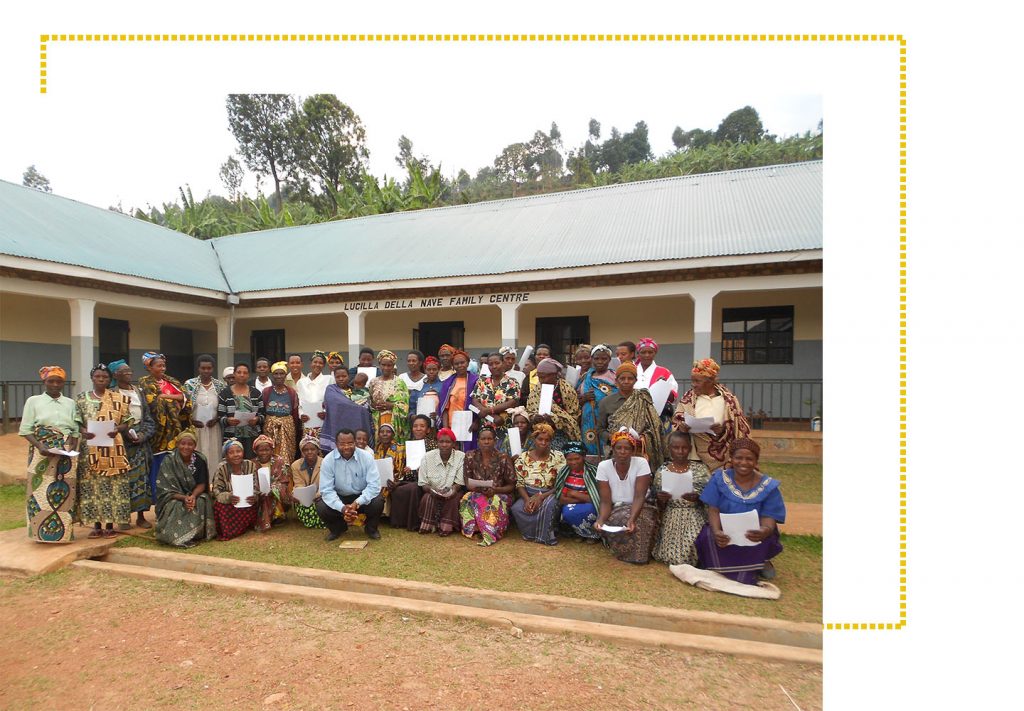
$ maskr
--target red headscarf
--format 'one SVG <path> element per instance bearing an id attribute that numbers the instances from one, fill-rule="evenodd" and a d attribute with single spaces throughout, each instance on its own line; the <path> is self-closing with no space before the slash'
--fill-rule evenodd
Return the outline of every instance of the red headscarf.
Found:
<path id="1" fill-rule="evenodd" d="M 454 432 L 449 428 L 441 428 L 437 433 L 436 438 L 439 439 L 443 436 L 449 437 L 453 443 L 457 442 L 457 438 Z"/>

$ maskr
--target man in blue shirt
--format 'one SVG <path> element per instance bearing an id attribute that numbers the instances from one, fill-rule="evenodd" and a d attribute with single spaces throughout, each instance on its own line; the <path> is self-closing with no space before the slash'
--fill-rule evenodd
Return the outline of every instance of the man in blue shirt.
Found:
<path id="1" fill-rule="evenodd" d="M 336 440 L 337 448 L 324 457 L 321 467 L 319 489 L 321 497 L 316 503 L 316 510 L 330 531 L 324 540 L 333 541 L 340 537 L 360 512 L 366 516 L 365 529 L 367 536 L 374 540 L 380 539 L 378 525 L 384 506 L 384 500 L 381 490 L 380 477 L 373 455 L 356 448 L 354 431 L 345 427 L 339 431 Z"/>

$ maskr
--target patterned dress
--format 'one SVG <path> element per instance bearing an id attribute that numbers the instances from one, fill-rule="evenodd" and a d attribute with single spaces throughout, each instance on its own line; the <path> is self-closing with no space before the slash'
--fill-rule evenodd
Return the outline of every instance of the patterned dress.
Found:
<path id="1" fill-rule="evenodd" d="M 692 502 L 679 498 L 674 498 L 662 509 L 661 526 L 652 554 L 654 559 L 671 565 L 686 564 L 697 566 L 698 555 L 694 544 L 702 529 L 708 522 L 706 507 L 700 502 Z M 694 493 L 701 494 L 710 479 L 710 474 L 703 462 L 691 461 L 688 466 L 693 478 Z M 667 462 L 655 474 L 653 484 L 655 491 L 662 491 L 663 472 L 671 471 Z"/>
<path id="2" fill-rule="evenodd" d="M 497 383 L 491 376 L 483 376 L 478 379 L 473 396 L 480 401 L 486 407 L 492 407 L 510 399 L 518 403 L 521 396 L 521 390 L 517 380 L 504 374 Z M 504 441 L 507 437 L 507 423 L 496 428 L 496 436 L 499 443 Z"/>
<path id="3" fill-rule="evenodd" d="M 212 413 L 209 419 L 216 419 L 219 395 L 228 385 L 222 380 L 213 377 L 208 385 L 203 385 L 199 376 L 186 380 L 183 387 L 191 409 L 190 418 L 196 418 L 199 411 L 209 413 L 212 408 Z M 204 421 L 204 428 L 196 428 L 198 438 L 197 449 L 205 456 L 209 469 L 214 470 L 219 466 L 221 459 L 221 449 L 223 441 L 222 429 L 219 421 L 212 426 L 206 426 Z"/>
<path id="4" fill-rule="evenodd" d="M 525 499 L 520 498 L 512 505 L 511 512 L 516 522 L 517 527 L 525 540 L 552 545 L 557 545 L 556 527 L 560 508 L 557 494 L 553 493 L 544 499 L 539 508 L 532 513 L 525 512 Z M 535 460 L 526 452 L 515 460 L 516 485 L 524 488 L 530 496 L 551 490 L 559 472 L 566 464 L 564 456 L 560 451 L 551 450 L 547 458 L 540 460 Z"/>
<path id="5" fill-rule="evenodd" d="M 75 540 L 73 523 L 77 499 L 78 466 L 75 459 L 58 455 L 44 455 L 33 447 L 27 474 L 27 532 L 30 539 L 44 543 L 62 543 Z M 36 424 L 31 433 L 47 449 L 65 449 L 65 433 L 58 428 L 43 424 Z"/>
<path id="6" fill-rule="evenodd" d="M 323 459 L 318 456 L 313 468 L 308 466 L 304 458 L 300 458 L 292 463 L 290 468 L 291 480 L 291 490 L 312 485 L 319 485 L 320 470 Z M 298 503 L 293 503 L 293 508 L 299 521 L 307 528 L 326 528 L 316 509 L 315 501 L 320 495 L 318 490 L 311 506 L 304 506 Z"/>
<path id="7" fill-rule="evenodd" d="M 462 498 L 459 510 L 463 535 L 470 538 L 479 531 L 482 539 L 479 545 L 488 546 L 500 540 L 504 535 L 510 520 L 508 510 L 512 500 L 512 494 L 494 494 L 489 498 L 478 492 L 469 491 Z M 479 449 L 466 454 L 464 462 L 464 476 L 468 488 L 470 479 L 489 481 L 496 487 L 507 487 L 515 484 L 515 473 L 511 459 L 504 453 L 497 451 L 493 452 L 489 463 L 485 465 L 483 457 Z"/>
<path id="8" fill-rule="evenodd" d="M 272 523 L 278 523 L 286 520 L 287 503 L 291 497 L 291 486 L 290 467 L 286 461 L 273 453 L 269 462 L 260 462 L 257 457 L 252 460 L 257 468 L 270 467 L 270 474 L 271 490 L 268 494 L 272 509 L 271 519 Z"/>
<path id="9" fill-rule="evenodd" d="M 155 432 L 155 423 L 141 393 L 135 389 L 126 391 L 113 386 L 111 389 L 128 397 L 131 402 L 130 409 L 136 421 L 133 427 L 139 441 L 134 443 L 130 438 L 125 438 L 125 446 L 130 468 L 128 473 L 131 513 L 146 512 L 154 503 L 148 486 L 149 472 L 152 465 L 152 453 L 150 442 Z"/>
<path id="10" fill-rule="evenodd" d="M 588 455 L 602 456 L 602 450 L 598 434 L 598 410 L 602 399 L 606 396 L 618 392 L 613 371 L 606 369 L 604 373 L 598 375 L 592 367 L 581 379 L 580 389 L 582 394 L 592 392 L 594 396 L 594 402 L 584 402 L 582 406 L 581 427 L 582 439 Z"/>
<path id="11" fill-rule="evenodd" d="M 88 524 L 98 522 L 102 524 L 130 524 L 131 500 L 128 472 L 130 467 L 122 436 L 119 432 L 114 438 L 115 446 L 107 447 L 92 446 L 83 436 L 79 461 L 79 498 L 81 520 Z M 135 424 L 130 412 L 130 399 L 123 394 L 107 389 L 101 398 L 96 398 L 92 392 L 82 392 L 76 398 L 76 407 L 83 426 L 90 421 L 108 421 L 118 424 Z"/>
<path id="12" fill-rule="evenodd" d="M 205 458 L 199 451 L 195 451 L 188 462 L 184 462 L 178 452 L 173 452 L 163 459 L 157 481 L 156 538 L 161 543 L 178 547 L 186 546 L 191 543 L 212 540 L 216 535 L 213 508 L 213 500 L 209 492 L 209 474 Z M 184 503 L 175 497 L 179 495 L 190 496 L 199 483 L 206 483 L 206 489 L 197 496 L 195 506 L 191 512 L 187 510 Z"/>
<path id="13" fill-rule="evenodd" d="M 273 511 L 273 498 L 259 492 L 258 467 L 250 460 L 243 460 L 240 464 L 240 469 L 237 473 L 232 471 L 229 464 L 226 460 L 221 463 L 214 476 L 211 486 L 211 492 L 215 498 L 214 507 L 214 517 L 219 540 L 226 541 L 241 535 L 250 529 L 265 531 L 270 528 Z M 232 474 L 239 475 L 245 474 L 253 477 L 253 490 L 257 500 L 254 505 L 246 507 L 238 507 L 231 504 L 232 490 Z"/>
<path id="14" fill-rule="evenodd" d="M 378 377 L 369 383 L 370 405 L 375 433 L 379 430 L 381 424 L 391 424 L 395 430 L 394 439 L 397 444 L 403 444 L 409 438 L 409 416 L 410 398 L 408 389 L 404 381 L 397 377 L 386 379 L 382 377 Z M 392 404 L 392 410 L 378 411 L 377 406 L 384 403 Z"/>

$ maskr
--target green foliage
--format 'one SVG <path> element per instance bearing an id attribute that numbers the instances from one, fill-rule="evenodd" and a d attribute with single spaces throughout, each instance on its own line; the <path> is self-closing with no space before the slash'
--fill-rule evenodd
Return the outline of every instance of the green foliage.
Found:
<path id="1" fill-rule="evenodd" d="M 234 94 L 227 97 L 228 126 L 238 142 L 239 152 L 249 168 L 259 175 L 269 175 L 273 178 L 277 200 L 281 204 L 281 183 L 289 167 L 289 161 L 293 156 L 290 122 L 295 111 L 295 101 L 290 95 L 278 94 Z"/>
<path id="2" fill-rule="evenodd" d="M 765 135 L 765 130 L 762 124 L 757 111 L 752 106 L 746 106 L 729 114 L 720 124 L 715 134 L 716 141 L 721 142 L 744 143 L 760 141 Z"/>
<path id="3" fill-rule="evenodd" d="M 289 118 L 287 124 L 289 161 L 304 178 L 317 182 L 324 195 L 331 196 L 327 186 L 337 191 L 343 181 L 356 181 L 364 173 L 369 154 L 365 145 L 366 135 L 360 117 L 349 107 L 332 94 L 317 94 L 303 100 L 301 111 L 294 112 Z"/>

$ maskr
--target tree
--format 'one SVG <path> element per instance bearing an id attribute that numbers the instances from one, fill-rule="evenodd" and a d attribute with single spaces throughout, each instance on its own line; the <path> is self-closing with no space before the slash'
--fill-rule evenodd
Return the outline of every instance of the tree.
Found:
<path id="1" fill-rule="evenodd" d="M 649 139 L 647 123 L 640 121 L 635 124 L 634 130 L 622 135 L 622 143 L 625 149 L 626 163 L 632 164 L 650 160 L 652 155 Z"/>
<path id="2" fill-rule="evenodd" d="M 552 122 L 551 127 L 549 134 L 548 134 L 552 142 L 556 145 L 561 145 L 561 134 L 556 122 Z"/>
<path id="3" fill-rule="evenodd" d="M 48 193 L 52 192 L 50 181 L 36 169 L 34 164 L 28 167 L 23 174 L 23 185 L 32 188 Z"/>
<path id="4" fill-rule="evenodd" d="M 729 141 L 737 143 L 757 142 L 764 136 L 765 130 L 756 110 L 750 106 L 746 106 L 731 113 L 721 122 L 715 134 L 717 142 Z"/>
<path id="5" fill-rule="evenodd" d="M 291 137 L 291 160 L 295 166 L 311 179 L 315 180 L 336 207 L 328 187 L 337 192 L 344 181 L 358 182 L 365 169 L 365 162 L 370 156 L 365 144 L 366 136 L 361 119 L 353 110 L 332 94 L 317 94 L 304 99 L 301 110 L 292 115 L 288 123 L 288 131 Z"/>
<path id="6" fill-rule="evenodd" d="M 588 135 L 591 141 L 596 141 L 600 139 L 601 125 L 596 119 L 591 118 L 588 127 Z"/>
<path id="7" fill-rule="evenodd" d="M 235 201 L 239 200 L 241 187 L 244 179 L 244 171 L 238 160 L 236 160 L 234 156 L 230 156 L 221 167 L 219 173 L 221 181 L 228 193 L 231 200 Z"/>
<path id="8" fill-rule="evenodd" d="M 672 135 L 672 140 L 677 150 L 686 150 L 706 147 L 715 141 L 715 134 L 711 131 L 700 129 L 694 129 L 686 131 L 677 126 Z"/>
<path id="9" fill-rule="evenodd" d="M 289 168 L 289 159 L 293 152 L 289 122 L 295 111 L 294 99 L 289 95 L 279 94 L 234 94 L 227 97 L 227 105 L 229 127 L 238 142 L 239 152 L 249 168 L 259 175 L 270 175 L 274 182 L 274 190 L 278 206 L 282 205 L 281 184 Z"/>
<path id="10" fill-rule="evenodd" d="M 527 163 L 529 152 L 526 144 L 521 142 L 508 145 L 494 161 L 495 172 L 502 179 L 513 184 L 513 196 L 515 193 L 515 185 L 526 182 L 529 177 L 529 171 Z"/>

